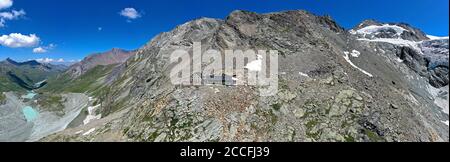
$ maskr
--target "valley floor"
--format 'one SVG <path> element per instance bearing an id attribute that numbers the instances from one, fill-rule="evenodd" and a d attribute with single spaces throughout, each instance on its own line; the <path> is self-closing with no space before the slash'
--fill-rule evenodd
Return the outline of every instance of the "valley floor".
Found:
<path id="1" fill-rule="evenodd" d="M 62 112 L 54 112 L 41 107 L 31 107 L 38 101 L 33 99 L 35 96 L 26 95 L 18 98 L 19 94 L 12 92 L 7 92 L 5 95 L 5 104 L 0 105 L 0 141 L 36 141 L 46 136 L 63 130 L 79 115 L 82 110 L 88 106 L 89 100 L 87 96 L 83 94 L 71 93 L 62 95 L 63 101 L 63 105 Z"/>

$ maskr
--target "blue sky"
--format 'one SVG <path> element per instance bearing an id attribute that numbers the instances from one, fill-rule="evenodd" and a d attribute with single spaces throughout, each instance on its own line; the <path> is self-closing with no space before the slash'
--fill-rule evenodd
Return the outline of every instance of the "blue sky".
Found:
<path id="1" fill-rule="evenodd" d="M 247 10 L 261 13 L 278 11 L 303 9 L 319 15 L 327 14 L 332 16 L 339 24 L 348 29 L 366 19 L 374 19 L 385 22 L 405 22 L 421 29 L 428 34 L 447 37 L 449 28 L 449 0 L 443 0 L 166 0 L 162 1 L 150 0 L 0 0 L 0 19 L 4 12 L 10 13 L 9 18 L 3 17 L 0 23 L 0 40 L 12 37 L 11 33 L 18 33 L 23 36 L 30 37 L 36 36 L 27 42 L 17 45 L 23 47 L 7 47 L 15 45 L 0 45 L 0 61 L 8 57 L 21 61 L 40 58 L 63 59 L 67 61 L 81 59 L 89 54 L 108 50 L 114 47 L 128 49 L 136 49 L 143 45 L 160 32 L 168 31 L 178 25 L 190 20 L 201 17 L 224 18 L 232 11 L 238 9 Z M 126 8 L 134 8 L 137 14 L 132 11 L 127 12 L 128 18 L 119 13 Z M 39 37 L 39 41 L 33 40 Z"/>

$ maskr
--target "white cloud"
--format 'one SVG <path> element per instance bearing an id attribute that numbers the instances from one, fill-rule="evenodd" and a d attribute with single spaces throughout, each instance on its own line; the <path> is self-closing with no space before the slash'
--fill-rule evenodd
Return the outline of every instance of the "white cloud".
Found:
<path id="1" fill-rule="evenodd" d="M 14 10 L 10 11 L 0 12 L 0 27 L 4 27 L 6 22 L 6 21 L 11 20 L 16 20 L 26 15 L 26 12 L 23 10 L 18 10 L 20 11 Z"/>
<path id="2" fill-rule="evenodd" d="M 25 15 L 27 13 L 23 10 L 18 10 L 20 11 L 14 10 L 13 10 L 9 12 L 8 11 L 4 12 L 0 12 L 0 17 L 5 19 L 7 20 L 11 20 L 16 19 L 20 17 Z"/>
<path id="3" fill-rule="evenodd" d="M 8 35 L 4 35 L 0 36 L 0 45 L 1 45 L 12 48 L 29 47 L 33 47 L 39 44 L 40 40 L 40 38 L 34 34 L 27 35 L 23 35 L 19 33 L 12 33 Z"/>
<path id="4" fill-rule="evenodd" d="M 0 10 L 3 9 L 5 9 L 11 7 L 13 5 L 13 1 L 11 0 L 0 0 Z"/>
<path id="5" fill-rule="evenodd" d="M 141 15 L 136 9 L 132 8 L 126 8 L 122 10 L 119 14 L 122 16 L 126 17 L 130 20 L 136 19 L 141 17 Z"/>
<path id="6" fill-rule="evenodd" d="M 33 53 L 45 53 L 49 51 L 47 50 L 50 50 L 56 47 L 56 45 L 54 44 L 50 44 L 47 46 L 40 46 L 36 48 L 33 49 Z"/>
<path id="7" fill-rule="evenodd" d="M 56 47 L 56 46 L 57 45 L 52 43 L 47 46 L 48 49 L 52 49 Z"/>
<path id="8" fill-rule="evenodd" d="M 71 59 L 73 60 L 68 60 L 67 63 L 74 63 L 82 61 L 81 59 L 77 59 L 79 60 Z"/>
<path id="9" fill-rule="evenodd" d="M 33 49 L 33 53 L 44 53 L 48 51 L 42 47 L 38 47 Z"/>
<path id="10" fill-rule="evenodd" d="M 61 63 L 65 62 L 65 60 L 61 58 L 59 59 L 45 58 L 40 58 L 35 60 L 42 63 Z"/>

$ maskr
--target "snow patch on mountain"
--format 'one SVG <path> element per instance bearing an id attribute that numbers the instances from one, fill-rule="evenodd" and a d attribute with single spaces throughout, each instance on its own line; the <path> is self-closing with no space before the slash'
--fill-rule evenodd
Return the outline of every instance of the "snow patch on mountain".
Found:
<path id="1" fill-rule="evenodd" d="M 360 56 L 360 52 L 356 50 L 352 50 L 351 56 L 354 57 L 359 57 Z"/>
<path id="2" fill-rule="evenodd" d="M 430 85 L 428 85 L 427 88 L 428 91 L 431 95 L 434 100 L 435 105 L 436 105 L 442 109 L 442 113 L 443 112 L 448 115 L 449 113 L 449 87 L 448 85 L 444 87 L 440 88 L 436 88 Z M 447 120 L 445 121 L 441 121 L 448 125 L 449 121 Z"/>
<path id="3" fill-rule="evenodd" d="M 400 26 L 394 25 L 385 24 L 381 26 L 374 25 L 368 26 L 355 31 L 356 30 L 350 30 L 350 33 L 353 34 L 360 34 L 365 35 L 372 34 L 376 34 L 382 31 L 392 30 L 395 31 L 396 35 L 399 36 L 405 31 L 408 31 Z"/>
<path id="4" fill-rule="evenodd" d="M 351 61 L 349 56 L 350 52 L 345 51 L 344 54 L 345 54 L 344 58 L 349 64 L 363 73 L 369 76 L 369 77 L 373 77 L 374 76 L 370 73 L 362 69 L 357 66 Z M 354 49 L 353 51 L 355 51 Z"/>
<path id="5" fill-rule="evenodd" d="M 299 75 L 306 77 L 309 77 L 309 75 L 305 73 L 301 72 L 299 72 Z"/>
<path id="6" fill-rule="evenodd" d="M 378 38 L 372 39 L 362 38 L 357 39 L 361 41 L 379 42 L 383 42 L 392 44 L 405 47 L 410 47 L 418 52 L 422 54 L 422 51 L 419 45 L 422 42 L 418 42 L 401 39 L 385 38 Z"/>
<path id="7" fill-rule="evenodd" d="M 92 128 L 86 132 L 81 135 L 85 136 L 88 135 L 95 131 L 95 128 Z"/>
<path id="8" fill-rule="evenodd" d="M 440 88 L 436 88 L 430 85 L 428 85 L 427 88 L 428 92 L 431 94 L 433 99 L 434 99 L 434 103 L 441 108 L 442 108 L 444 113 L 449 114 L 449 98 L 448 85 L 444 87 Z"/>
<path id="9" fill-rule="evenodd" d="M 88 114 L 84 120 L 83 119 L 83 124 L 85 125 L 89 123 L 93 120 L 97 120 L 101 118 L 102 115 L 101 114 L 95 115 L 93 114 L 95 114 L 95 110 L 99 107 L 101 106 L 99 105 L 95 105 L 97 106 L 89 106 L 88 109 Z"/>
<path id="10" fill-rule="evenodd" d="M 344 54 L 348 55 L 349 54 L 353 57 L 359 57 L 360 56 L 360 52 L 356 50 L 352 50 L 352 52 L 351 53 L 347 51 L 344 51 Z"/>
<path id="11" fill-rule="evenodd" d="M 428 35 L 426 36 L 432 40 L 438 40 L 445 39 L 449 39 L 448 35 L 447 37 L 442 37 L 430 35 Z"/>

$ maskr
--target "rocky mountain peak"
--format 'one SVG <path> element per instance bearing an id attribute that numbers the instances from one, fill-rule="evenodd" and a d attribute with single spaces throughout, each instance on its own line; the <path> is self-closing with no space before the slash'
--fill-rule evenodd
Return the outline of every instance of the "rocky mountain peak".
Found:
<path id="1" fill-rule="evenodd" d="M 326 27 L 333 31 L 337 32 L 341 32 L 345 31 L 345 29 L 337 24 L 337 23 L 331 16 L 327 15 L 324 16 L 320 17 L 319 16 L 319 20 L 320 24 L 322 24 Z"/>
<path id="2" fill-rule="evenodd" d="M 102 53 L 98 53 L 90 55 L 83 59 L 82 61 L 75 64 L 71 66 L 67 72 L 71 76 L 74 78 L 79 76 L 83 74 L 89 70 L 99 65 L 108 65 L 122 63 L 126 61 L 129 57 L 135 54 L 135 51 L 129 51 L 122 49 L 116 48 L 114 48 L 110 50 Z"/>
<path id="3" fill-rule="evenodd" d="M 19 64 L 17 62 L 8 57 L 5 61 L 12 64 Z"/>
<path id="4" fill-rule="evenodd" d="M 351 30 L 350 29 L 350 33 L 355 34 L 358 38 L 369 39 L 401 39 L 411 41 L 418 41 L 429 40 L 425 33 L 419 29 L 412 26 L 406 23 L 385 23 L 379 22 L 375 20 L 369 19 L 370 20 L 365 20 Z"/>
<path id="5" fill-rule="evenodd" d="M 109 52 L 115 53 L 116 54 L 120 53 L 127 52 L 126 50 L 118 48 L 112 48 Z"/>
<path id="6" fill-rule="evenodd" d="M 18 62 L 10 58 L 8 58 L 3 62 L 5 62 L 12 65 L 18 66 L 27 65 L 34 66 L 43 65 L 35 60 L 33 60 L 22 62 Z"/>
<path id="7" fill-rule="evenodd" d="M 375 20 L 371 19 L 368 19 L 363 21 L 352 29 L 357 30 L 364 28 L 368 26 L 380 26 L 383 24 Z"/>
<path id="8" fill-rule="evenodd" d="M 258 14 L 254 12 L 247 11 L 241 10 L 236 10 L 232 12 L 231 12 L 227 18 L 226 19 L 227 22 L 234 23 L 238 23 L 236 22 L 243 23 L 249 23 L 254 22 L 260 18 L 262 17 Z"/>
<path id="9" fill-rule="evenodd" d="M 35 60 L 32 60 L 28 61 L 20 63 L 22 65 L 30 65 L 34 66 L 38 65 L 42 65 L 42 64 Z"/>

